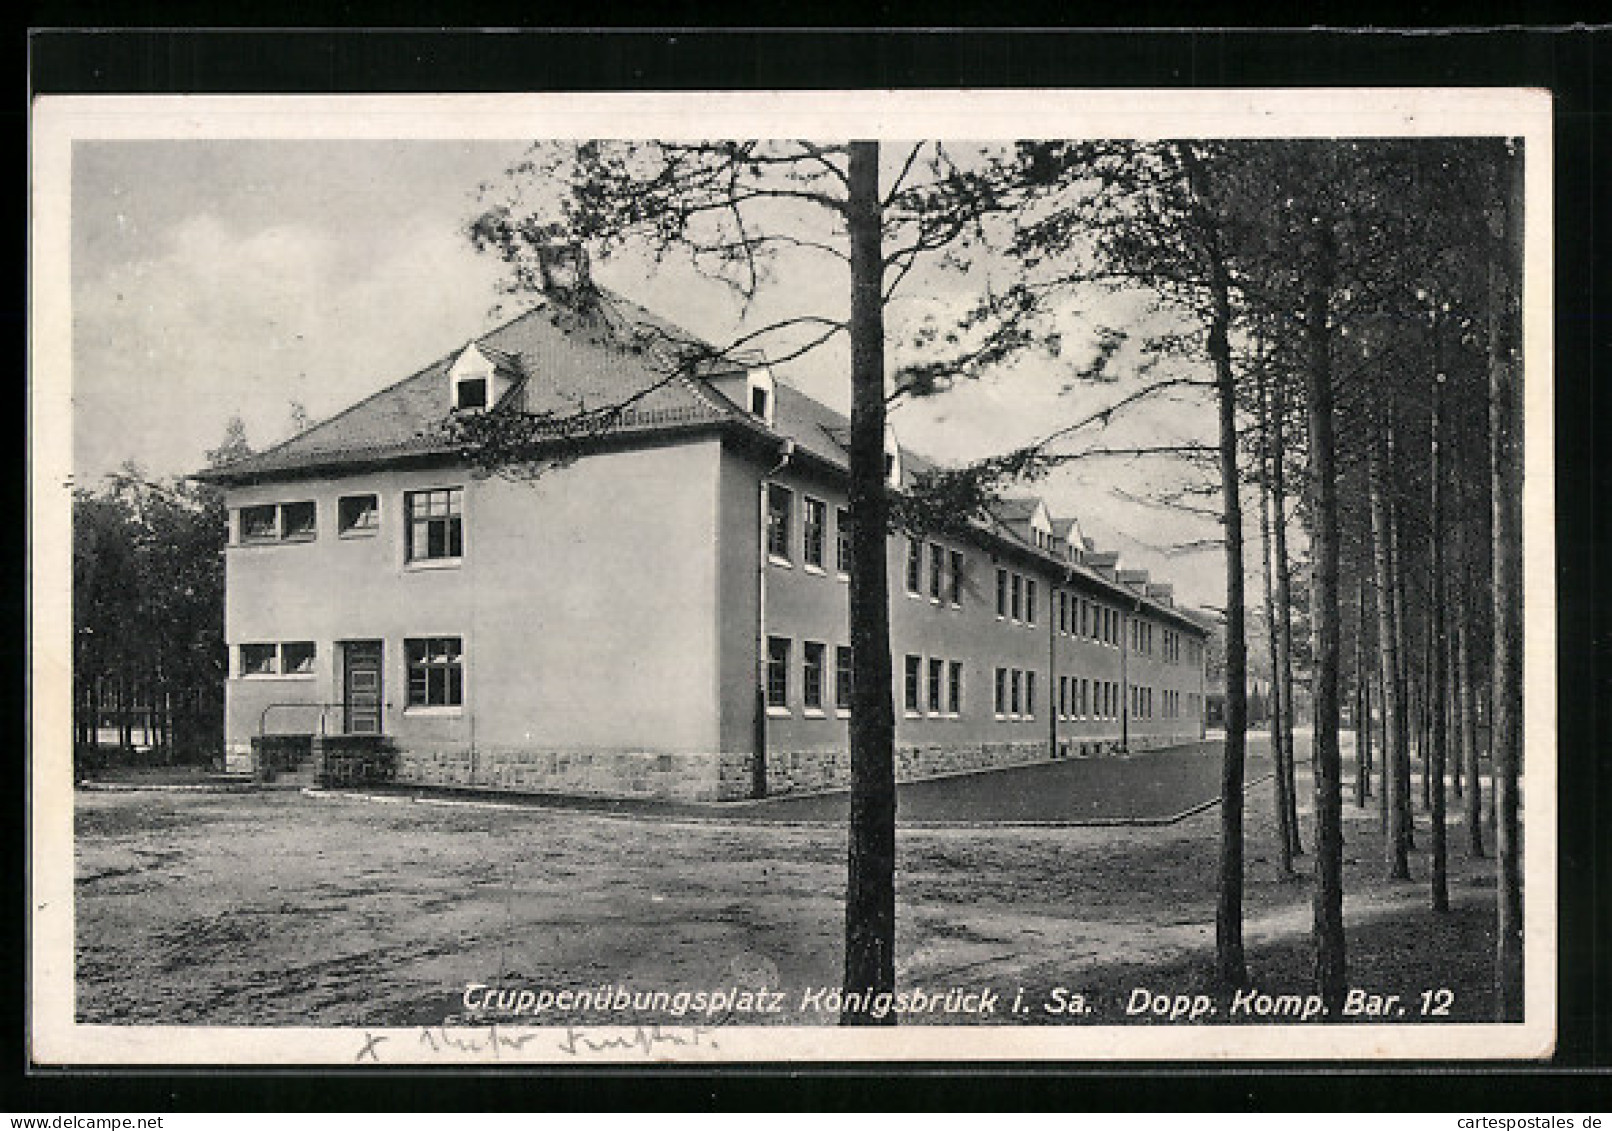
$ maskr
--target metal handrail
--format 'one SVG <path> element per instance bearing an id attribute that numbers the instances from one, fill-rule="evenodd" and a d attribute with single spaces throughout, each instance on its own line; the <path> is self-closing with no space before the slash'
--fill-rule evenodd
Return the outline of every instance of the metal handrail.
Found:
<path id="1" fill-rule="evenodd" d="M 320 737 L 326 736 L 326 710 L 335 707 L 345 707 L 346 703 L 312 703 L 305 701 L 285 701 L 270 703 L 264 707 L 260 715 L 259 738 L 268 738 L 267 723 L 269 714 L 276 709 L 317 709 L 319 713 L 318 733 Z"/>

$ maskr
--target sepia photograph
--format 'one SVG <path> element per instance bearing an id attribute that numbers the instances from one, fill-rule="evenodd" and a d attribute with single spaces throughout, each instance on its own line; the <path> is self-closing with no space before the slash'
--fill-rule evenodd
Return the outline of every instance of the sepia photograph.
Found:
<path id="1" fill-rule="evenodd" d="M 1538 90 L 1429 88 L 1340 91 L 1008 91 L 332 97 L 52 97 L 34 105 L 31 395 L 30 1059 L 48 1065 L 966 1061 L 1515 1060 L 1548 1058 L 1556 1044 L 1556 770 L 1549 95 Z"/>

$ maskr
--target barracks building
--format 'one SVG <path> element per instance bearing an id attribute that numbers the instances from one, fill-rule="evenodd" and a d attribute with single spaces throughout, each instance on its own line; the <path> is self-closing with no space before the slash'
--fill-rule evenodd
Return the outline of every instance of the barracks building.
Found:
<path id="1" fill-rule="evenodd" d="M 774 378 L 763 361 L 727 362 L 669 380 L 668 343 L 690 340 L 679 330 L 604 290 L 583 307 L 551 296 L 515 319 L 277 447 L 199 475 L 224 487 L 228 504 L 226 738 L 231 769 L 263 768 L 269 758 L 338 781 L 356 765 L 400 782 L 517 791 L 719 801 L 843 787 L 849 783 L 848 708 L 852 668 L 848 623 L 847 418 Z M 1192 741 L 1204 735 L 1204 625 L 1173 605 L 1171 589 L 1120 563 L 1035 498 L 1008 500 L 968 538 L 888 538 L 898 777 L 902 780 Z M 476 473 L 439 427 L 449 414 L 496 407 L 558 412 L 631 402 L 581 457 L 533 478 Z M 886 465 L 897 489 L 924 463 L 889 435 Z"/>

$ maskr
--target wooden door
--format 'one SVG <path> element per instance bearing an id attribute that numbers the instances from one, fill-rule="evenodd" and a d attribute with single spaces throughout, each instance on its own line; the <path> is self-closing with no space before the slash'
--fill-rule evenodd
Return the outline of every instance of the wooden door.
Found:
<path id="1" fill-rule="evenodd" d="M 347 642 L 344 646 L 344 731 L 349 734 L 380 734 L 382 730 L 382 649 L 380 641 Z"/>

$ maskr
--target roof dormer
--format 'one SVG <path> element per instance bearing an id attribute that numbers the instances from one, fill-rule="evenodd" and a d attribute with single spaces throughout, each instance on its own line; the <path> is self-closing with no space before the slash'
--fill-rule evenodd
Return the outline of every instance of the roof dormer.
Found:
<path id="1" fill-rule="evenodd" d="M 708 375 L 706 379 L 713 388 L 744 411 L 769 426 L 773 425 L 775 417 L 776 385 L 769 366 L 759 364 L 737 365 Z"/>
<path id="2" fill-rule="evenodd" d="M 1027 521 L 1031 542 L 1039 549 L 1051 552 L 1054 544 L 1053 523 L 1048 509 L 1042 500 L 1036 499 Z"/>
<path id="3" fill-rule="evenodd" d="M 448 371 L 450 407 L 456 411 L 466 412 L 483 411 L 497 404 L 519 379 L 518 363 L 513 356 L 473 341 L 463 350 Z"/>
<path id="4" fill-rule="evenodd" d="M 1087 541 L 1082 532 L 1078 520 L 1073 518 L 1067 518 L 1054 521 L 1054 535 L 1057 540 L 1056 550 L 1065 560 L 1078 563 L 1084 563 Z"/>
<path id="5" fill-rule="evenodd" d="M 885 430 L 884 445 L 884 459 L 886 482 L 890 488 L 900 488 L 902 481 L 902 462 L 900 446 L 893 428 L 887 425 Z"/>

